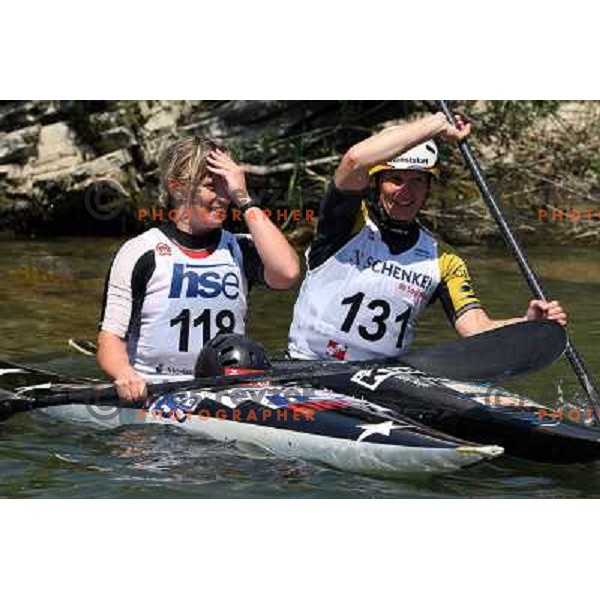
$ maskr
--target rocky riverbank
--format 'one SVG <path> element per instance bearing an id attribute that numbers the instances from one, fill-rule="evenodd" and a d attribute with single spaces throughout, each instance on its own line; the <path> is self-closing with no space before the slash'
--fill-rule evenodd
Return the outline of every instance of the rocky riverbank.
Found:
<path id="1" fill-rule="evenodd" d="M 133 232 L 148 225 L 138 220 L 138 209 L 154 206 L 157 190 L 157 160 L 164 142 L 181 135 L 207 135 L 227 141 L 249 169 L 249 185 L 266 207 L 316 209 L 338 158 L 350 145 L 398 118 L 408 117 L 424 107 L 413 102 L 319 101 L 12 101 L 0 103 L 0 229 L 24 235 L 83 234 L 115 234 Z M 498 103 L 467 103 L 477 129 L 477 148 L 495 187 L 501 191 L 517 229 L 535 239 L 582 239 L 592 242 L 600 239 L 600 221 L 598 197 L 600 165 L 599 147 L 600 121 L 599 103 L 584 102 Z M 496 229 L 454 149 L 446 147 L 444 176 L 423 215 L 425 223 L 453 243 L 480 243 L 498 239 Z M 311 225 L 289 219 L 281 225 L 302 241 L 310 238 Z M 577 221 L 572 210 L 592 210 L 593 219 L 582 212 Z M 552 210 L 565 210 L 562 220 L 557 219 Z M 104 182 L 100 201 L 97 192 L 99 182 Z"/>

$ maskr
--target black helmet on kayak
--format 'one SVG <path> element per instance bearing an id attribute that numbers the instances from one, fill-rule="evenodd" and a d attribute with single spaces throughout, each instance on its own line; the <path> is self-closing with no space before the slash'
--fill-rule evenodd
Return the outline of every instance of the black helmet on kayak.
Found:
<path id="1" fill-rule="evenodd" d="M 217 335 L 206 344 L 198 357 L 195 368 L 195 377 L 203 377 L 225 375 L 247 374 L 257 372 L 263 372 L 271 366 L 266 350 L 260 343 L 251 340 L 242 335 L 231 333 Z"/>

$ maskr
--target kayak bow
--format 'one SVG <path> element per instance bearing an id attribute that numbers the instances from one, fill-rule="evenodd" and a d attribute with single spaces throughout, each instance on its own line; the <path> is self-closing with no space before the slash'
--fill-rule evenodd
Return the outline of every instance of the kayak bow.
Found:
<path id="1" fill-rule="evenodd" d="M 319 462 L 335 468 L 364 474 L 391 477 L 417 473 L 436 473 L 454 470 L 502 454 L 501 447 L 467 442 L 433 430 L 376 404 L 344 395 L 303 386 L 295 390 L 252 385 L 219 392 L 209 389 L 188 390 L 180 393 L 162 395 L 148 402 L 132 407 L 83 404 L 48 407 L 43 400 L 53 389 L 69 387 L 75 392 L 79 386 L 89 385 L 89 381 L 68 379 L 60 375 L 0 362 L 0 388 L 3 395 L 17 398 L 35 408 L 37 402 L 51 416 L 74 422 L 106 427 L 157 424 L 177 427 L 187 432 L 220 441 L 252 444 L 279 456 Z"/>

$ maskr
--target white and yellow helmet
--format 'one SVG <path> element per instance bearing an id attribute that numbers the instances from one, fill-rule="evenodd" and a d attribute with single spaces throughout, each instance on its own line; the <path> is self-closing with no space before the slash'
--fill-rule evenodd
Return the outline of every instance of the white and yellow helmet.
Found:
<path id="1" fill-rule="evenodd" d="M 385 163 L 373 166 L 369 171 L 369 177 L 379 172 L 390 170 L 412 170 L 425 171 L 430 173 L 436 177 L 439 175 L 439 155 L 437 146 L 434 140 L 429 140 L 414 147 L 408 151 L 396 157 Z"/>

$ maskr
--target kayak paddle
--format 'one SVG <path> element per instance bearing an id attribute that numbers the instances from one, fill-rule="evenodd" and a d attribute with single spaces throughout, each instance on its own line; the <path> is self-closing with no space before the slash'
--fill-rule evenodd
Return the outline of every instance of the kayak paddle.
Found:
<path id="1" fill-rule="evenodd" d="M 529 373 L 549 365 L 563 354 L 566 343 L 566 334 L 564 328 L 550 321 L 532 321 L 507 326 L 431 348 L 415 350 L 397 358 L 350 362 L 290 361 L 277 363 L 266 373 L 198 378 L 186 381 L 148 384 L 148 393 L 153 396 L 201 388 L 213 392 L 229 389 L 236 385 L 256 383 L 307 385 L 318 387 L 320 378 L 335 374 L 347 374 L 349 378 L 359 370 L 400 367 L 416 369 L 425 375 L 449 379 L 491 381 Z M 0 419 L 33 409 L 70 404 L 90 404 L 108 406 L 146 407 L 146 401 L 127 403 L 119 399 L 115 386 L 108 383 L 93 384 L 82 379 L 65 385 L 63 376 L 6 362 L 0 362 Z"/>
<path id="2" fill-rule="evenodd" d="M 476 336 L 456 340 L 442 345 L 411 350 L 399 357 L 376 359 L 362 362 L 369 365 L 403 364 L 435 376 L 467 381 L 474 380 L 494 381 L 527 374 L 541 369 L 560 357 L 566 345 L 566 333 L 561 326 L 549 321 L 543 322 L 516 323 L 510 326 L 488 331 Z M 293 361 L 276 361 L 272 364 L 277 368 L 287 368 L 296 363 L 296 369 L 304 371 L 315 367 L 339 369 L 340 365 L 352 365 L 352 362 L 337 362 L 325 363 L 321 360 Z M 93 356 L 97 350 L 95 344 L 87 340 L 79 340 L 71 338 L 67 344 L 85 356 Z"/>
<path id="3" fill-rule="evenodd" d="M 537 276 L 531 267 L 525 254 L 512 232 L 493 194 L 486 181 L 481 168 L 467 140 L 460 140 L 458 146 L 464 159 L 477 185 L 488 208 L 497 224 L 506 243 L 514 255 L 521 270 L 529 286 L 536 298 L 548 302 L 548 296 L 545 292 Z M 600 393 L 592 375 L 573 343 L 567 336 L 565 353 L 587 396 L 594 413 L 596 423 L 600 423 L 599 411 L 600 405 Z M 457 124 L 454 115 L 450 109 L 448 101 L 438 100 L 438 104 L 441 110 L 452 124 Z"/>

